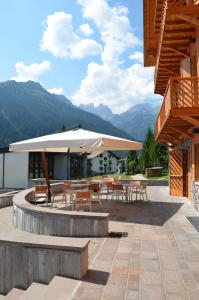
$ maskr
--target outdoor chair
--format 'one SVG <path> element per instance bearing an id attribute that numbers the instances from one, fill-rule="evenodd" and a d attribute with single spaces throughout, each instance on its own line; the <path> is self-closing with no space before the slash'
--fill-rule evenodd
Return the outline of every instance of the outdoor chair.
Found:
<path id="1" fill-rule="evenodd" d="M 123 185 L 120 183 L 117 183 L 113 184 L 113 197 L 115 196 L 117 201 L 118 199 L 119 201 L 119 197 L 122 196 L 122 199 L 125 200 L 125 191 Z"/>
<path id="2" fill-rule="evenodd" d="M 45 203 L 48 204 L 48 186 L 46 185 L 36 185 L 35 188 L 35 200 L 32 202 L 35 204 L 41 204 Z M 53 204 L 54 200 L 54 196 L 51 190 L 52 202 L 51 204 Z"/>
<path id="3" fill-rule="evenodd" d="M 71 188 L 72 181 L 64 181 L 64 186 L 63 201 L 64 201 L 66 206 L 67 206 L 68 202 L 68 197 L 67 197 L 69 194 L 69 205 L 73 205 L 73 194 L 68 192 Z"/>
<path id="4" fill-rule="evenodd" d="M 141 184 L 139 180 L 135 180 L 137 181 L 132 181 L 131 184 L 132 186 L 130 190 L 130 198 L 132 201 L 133 197 L 134 192 L 136 196 L 136 202 L 138 198 L 138 194 L 141 195 L 140 191 L 141 187 Z"/>
<path id="5" fill-rule="evenodd" d="M 111 181 L 106 181 L 105 184 L 107 191 L 107 196 L 106 198 L 107 200 L 109 195 L 113 195 L 113 182 Z"/>
<path id="6" fill-rule="evenodd" d="M 74 199 L 73 206 L 75 210 L 79 210 L 80 207 L 87 207 L 91 212 L 91 191 L 79 191 L 81 192 L 76 192 L 75 198 Z"/>
<path id="7" fill-rule="evenodd" d="M 102 206 L 100 198 L 100 184 L 98 183 L 90 183 L 90 189 L 92 197 L 92 202 L 97 201 L 99 204 L 101 208 Z"/>
<path id="8" fill-rule="evenodd" d="M 149 201 L 147 194 L 147 189 L 148 185 L 147 182 L 144 182 L 140 187 L 139 193 L 140 191 L 140 198 L 141 196 L 143 200 Z"/>

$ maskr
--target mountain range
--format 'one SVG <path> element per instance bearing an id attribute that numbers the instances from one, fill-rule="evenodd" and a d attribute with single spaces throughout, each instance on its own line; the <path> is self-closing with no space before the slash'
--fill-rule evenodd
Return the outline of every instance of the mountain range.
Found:
<path id="1" fill-rule="evenodd" d="M 25 82 L 7 81 L 0 84 L 0 147 L 6 146 L 13 142 L 21 140 L 62 131 L 63 127 L 67 128 L 77 124 L 81 124 L 83 128 L 103 133 L 134 140 L 143 141 L 148 127 L 154 128 L 155 120 L 160 107 L 149 104 L 142 104 L 136 105 L 127 111 L 121 114 L 114 114 L 108 106 L 102 104 L 96 107 L 93 104 L 76 106 L 68 99 L 62 95 L 51 94 L 38 83 L 31 81 Z"/>
<path id="2" fill-rule="evenodd" d="M 154 130 L 156 120 L 160 107 L 159 105 L 153 105 L 149 103 L 144 103 L 135 105 L 125 112 L 121 114 L 114 114 L 108 106 L 101 104 L 96 106 L 92 103 L 85 105 L 78 106 L 85 111 L 91 112 L 97 115 L 110 122 L 115 126 L 125 131 L 136 140 L 143 141 L 145 137 L 147 129 L 150 127 Z"/>
<path id="3" fill-rule="evenodd" d="M 66 128 L 80 123 L 84 129 L 88 129 L 99 132 L 129 139 L 131 136 L 124 131 L 117 128 L 109 122 L 91 113 L 82 110 L 71 103 L 66 97 L 53 94 L 51 94 L 39 84 L 31 81 L 25 82 L 8 81 L 0 83 L 0 147 L 8 146 L 10 143 L 47 134 L 55 133 L 60 131 L 64 124 L 65 128 Z"/>

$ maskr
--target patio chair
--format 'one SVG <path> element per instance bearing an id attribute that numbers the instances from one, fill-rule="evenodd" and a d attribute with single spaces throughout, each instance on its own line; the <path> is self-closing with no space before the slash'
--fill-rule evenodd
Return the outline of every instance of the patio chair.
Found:
<path id="1" fill-rule="evenodd" d="M 79 210 L 80 207 L 87 207 L 91 212 L 92 207 L 91 206 L 91 191 L 79 191 L 81 192 L 76 192 L 75 198 L 73 204 L 75 210 Z"/>
<path id="2" fill-rule="evenodd" d="M 137 181 L 132 181 L 131 184 L 132 186 L 130 190 L 130 198 L 132 201 L 133 197 L 134 192 L 136 195 L 136 200 L 137 202 L 138 194 L 141 195 L 140 191 L 141 187 L 141 184 L 139 180 L 135 180 Z"/>
<path id="3" fill-rule="evenodd" d="M 68 192 L 71 188 L 72 181 L 64 181 L 64 187 L 63 200 L 63 202 L 64 200 L 66 207 L 68 203 L 67 199 L 68 200 L 67 196 L 69 195 L 69 205 L 73 205 L 73 194 Z"/>
<path id="4" fill-rule="evenodd" d="M 100 184 L 98 183 L 91 183 L 90 185 L 90 189 L 92 197 L 92 202 L 97 201 L 102 209 L 102 206 L 100 198 Z M 93 197 L 94 195 L 94 199 Z"/>
<path id="5" fill-rule="evenodd" d="M 35 200 L 32 202 L 35 204 L 41 204 L 45 203 L 48 204 L 48 186 L 46 185 L 36 185 L 35 188 Z M 52 200 L 51 205 L 53 205 L 54 200 L 54 196 L 51 191 Z"/>
<path id="6" fill-rule="evenodd" d="M 106 181 L 105 184 L 107 191 L 107 196 L 106 198 L 107 200 L 109 195 L 113 195 L 113 182 L 111 181 Z"/>
<path id="7" fill-rule="evenodd" d="M 125 200 L 125 191 L 123 185 L 120 183 L 116 183 L 114 184 L 113 185 L 113 196 L 116 196 L 116 200 L 119 200 L 119 196 L 122 196 L 122 199 Z"/>
<path id="8" fill-rule="evenodd" d="M 142 197 L 142 199 L 147 201 L 148 202 L 149 201 L 147 193 L 147 189 L 148 185 L 147 182 L 144 182 L 140 187 L 139 193 L 140 191 L 140 197 Z"/>

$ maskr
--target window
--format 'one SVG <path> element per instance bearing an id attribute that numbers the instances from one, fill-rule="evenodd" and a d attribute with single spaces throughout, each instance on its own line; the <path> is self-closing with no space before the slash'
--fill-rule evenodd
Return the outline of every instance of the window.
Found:
<path id="1" fill-rule="evenodd" d="M 102 165 L 103 163 L 102 159 L 101 161 L 100 159 L 99 164 Z"/>
<path id="2" fill-rule="evenodd" d="M 101 170 L 99 171 L 103 171 L 103 167 L 98 168 Z"/>
<path id="3" fill-rule="evenodd" d="M 104 157 L 104 161 L 107 161 L 107 157 Z"/>
<path id="4" fill-rule="evenodd" d="M 199 181 L 199 144 L 198 144 L 196 145 L 195 146 L 195 181 Z"/>
<path id="5" fill-rule="evenodd" d="M 45 177 L 44 176 L 43 166 L 41 158 L 41 155 L 42 154 L 34 152 L 36 153 L 29 153 L 29 179 L 41 178 Z M 46 153 L 46 161 L 47 159 L 49 177 L 52 178 L 53 178 L 54 174 L 54 157 L 52 154 L 48 153 L 47 155 Z"/>
<path id="6" fill-rule="evenodd" d="M 99 157 L 102 158 L 103 156 L 103 154 L 100 154 Z"/>

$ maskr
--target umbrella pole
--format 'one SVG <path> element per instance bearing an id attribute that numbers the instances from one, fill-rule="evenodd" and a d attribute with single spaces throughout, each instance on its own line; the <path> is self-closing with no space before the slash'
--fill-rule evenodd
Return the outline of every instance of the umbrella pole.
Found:
<path id="1" fill-rule="evenodd" d="M 48 164 L 47 164 L 45 152 L 41 152 L 41 156 L 42 160 L 44 173 L 47 186 L 48 186 L 48 202 L 51 202 L 51 193 L 50 184 L 48 170 Z"/>

